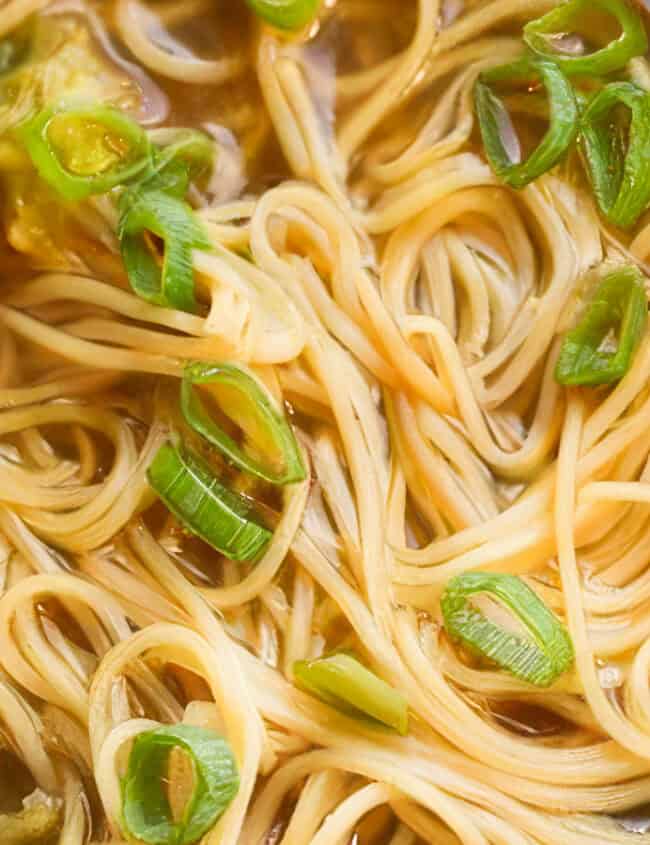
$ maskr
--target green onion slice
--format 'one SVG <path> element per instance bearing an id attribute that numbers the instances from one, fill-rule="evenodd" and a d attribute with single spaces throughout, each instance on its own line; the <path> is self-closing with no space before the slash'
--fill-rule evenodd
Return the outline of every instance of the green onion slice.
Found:
<path id="1" fill-rule="evenodd" d="M 491 660 L 514 675 L 536 686 L 546 687 L 570 667 L 574 658 L 573 647 L 569 636 L 562 624 L 523 580 L 515 576 L 482 572 L 468 572 L 454 578 L 449 582 L 441 599 L 441 606 L 446 630 L 452 638 L 462 641 L 470 650 Z M 530 638 L 507 630 L 490 620 L 477 608 L 470 604 L 469 597 L 477 594 L 487 594 L 512 611 L 530 634 Z"/>
<path id="2" fill-rule="evenodd" d="M 524 39 L 528 46 L 537 53 L 553 61 L 567 74 L 601 76 L 623 68 L 631 58 L 645 54 L 648 48 L 648 40 L 641 16 L 628 0 L 570 0 L 553 9 L 541 18 L 530 22 L 524 28 Z M 593 18 L 593 28 L 597 39 L 601 31 L 607 31 L 608 21 L 602 21 L 603 13 L 613 19 L 620 34 L 604 46 L 585 53 L 585 43 L 573 29 Z"/>
<path id="3" fill-rule="evenodd" d="M 620 82 L 611 84 L 600 90 L 589 102 L 582 116 L 580 144 L 596 198 L 602 213 L 615 225 L 625 229 L 634 224 L 650 202 L 650 95 L 632 83 Z M 628 127 L 618 119 L 621 105 L 630 121 Z"/>
<path id="4" fill-rule="evenodd" d="M 64 198 L 71 201 L 79 201 L 91 195 L 104 193 L 133 179 L 147 167 L 151 157 L 150 146 L 146 134 L 138 124 L 116 109 L 95 104 L 61 104 L 45 109 L 18 127 L 16 131 L 42 178 Z"/>
<path id="5" fill-rule="evenodd" d="M 274 398 L 258 379 L 239 366 L 227 363 L 204 364 L 196 363 L 186 366 L 181 389 L 181 410 L 188 424 L 222 452 L 239 468 L 274 484 L 283 485 L 305 480 L 306 474 L 300 450 L 289 422 Z M 216 401 L 221 412 L 243 431 L 247 448 L 243 449 L 213 418 L 202 400 L 197 386 L 203 386 Z"/>
<path id="6" fill-rule="evenodd" d="M 364 666 L 351 655 L 344 653 L 337 653 L 319 659 L 295 662 L 293 666 L 294 677 L 299 685 L 325 702 L 343 711 L 369 716 L 403 735 L 408 732 L 408 703 L 404 696 Z"/>
<path id="7" fill-rule="evenodd" d="M 321 0 L 246 0 L 247 4 L 261 19 L 275 27 L 284 30 L 298 30 L 307 25 L 315 16 Z"/>
<path id="8" fill-rule="evenodd" d="M 594 385 L 607 384 L 620 380 L 630 368 L 636 351 L 646 329 L 648 308 L 645 290 L 645 278 L 635 266 L 625 266 L 607 275 L 600 284 L 580 323 L 565 336 L 555 372 L 556 381 L 565 385 Z"/>
<path id="9" fill-rule="evenodd" d="M 579 111 L 573 90 L 569 82 L 554 63 L 540 59 L 525 58 L 513 63 L 489 69 L 480 75 L 474 90 L 475 105 L 486 154 L 494 171 L 501 180 L 512 187 L 521 189 L 557 164 L 577 135 L 579 120 Z M 545 90 L 549 105 L 549 127 L 541 141 L 526 160 L 522 160 L 521 147 L 509 113 L 503 101 L 493 92 L 493 86 L 500 83 L 529 88 L 539 81 Z"/>
<path id="10" fill-rule="evenodd" d="M 252 506 L 247 499 L 222 485 L 202 459 L 186 450 L 181 450 L 169 442 L 161 446 L 149 468 L 147 475 L 149 484 L 188 531 L 198 536 L 222 554 L 235 561 L 248 561 L 256 559 L 263 551 L 271 538 L 272 533 L 259 522 Z"/>
<path id="11" fill-rule="evenodd" d="M 153 303 L 191 312 L 196 310 L 195 288 L 192 261 L 192 249 L 208 249 L 210 245 L 208 238 L 192 210 L 185 202 L 161 190 L 142 190 L 137 186 L 125 192 L 121 199 L 121 215 L 118 231 L 123 259 L 132 288 L 142 298 Z"/>
<path id="12" fill-rule="evenodd" d="M 185 724 L 166 726 L 137 735 L 128 760 L 127 773 L 122 782 L 122 819 L 126 834 L 138 840 L 153 845 L 189 845 L 198 841 L 223 814 L 239 790 L 239 777 L 236 763 L 229 742 L 213 731 Z M 180 819 L 175 820 L 164 786 L 166 780 L 170 755 L 176 747 L 186 754 L 191 766 L 192 788 Z"/>
<path id="13" fill-rule="evenodd" d="M 183 128 L 166 128 L 149 131 L 149 138 L 153 145 L 153 157 L 151 171 L 141 179 L 140 185 L 148 190 L 157 189 L 183 200 L 191 183 L 207 181 L 213 170 L 218 148 L 214 140 L 201 131 Z"/>

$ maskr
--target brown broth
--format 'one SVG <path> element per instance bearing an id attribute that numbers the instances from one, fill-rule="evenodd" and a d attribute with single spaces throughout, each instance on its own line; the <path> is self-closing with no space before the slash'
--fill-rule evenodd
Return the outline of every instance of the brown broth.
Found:
<path id="1" fill-rule="evenodd" d="M 22 801 L 35 790 L 36 786 L 34 779 L 25 765 L 17 759 L 15 755 L 6 749 L 0 748 L 0 814 L 13 813 L 22 810 Z"/>

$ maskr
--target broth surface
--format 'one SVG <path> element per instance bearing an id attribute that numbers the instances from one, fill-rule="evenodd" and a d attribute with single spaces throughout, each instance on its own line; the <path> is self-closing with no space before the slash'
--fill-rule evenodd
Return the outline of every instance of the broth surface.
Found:
<path id="1" fill-rule="evenodd" d="M 304 27 L 284 30 L 265 21 L 243 0 L 0 0 L 0 845 L 122 845 L 127 842 L 238 845 L 644 845 L 650 842 L 650 573 L 650 338 L 643 301 L 634 351 L 622 376 L 594 386 L 560 384 L 555 368 L 568 332 L 581 324 L 603 279 L 633 268 L 637 293 L 650 290 L 650 211 L 622 229 L 603 213 L 580 139 L 523 189 L 515 189 L 491 167 L 475 104 L 477 84 L 524 55 L 523 27 L 559 5 L 551 0 L 324 0 Z M 495 87 L 498 138 L 511 164 L 526 163 L 544 141 L 554 111 L 543 83 L 507 74 Z M 580 111 L 606 84 L 631 84 L 648 112 L 640 130 L 627 104 L 607 114 L 618 160 L 650 126 L 650 63 L 637 54 L 608 75 L 567 77 Z M 204 826 L 188 832 L 207 777 L 185 745 L 158 752 L 134 774 L 138 746 L 177 727 L 201 730 L 202 742 L 220 744 L 218 793 Z M 620 0 L 589 11 L 550 41 L 564 55 L 589 56 L 621 35 L 610 7 L 647 17 L 638 4 Z M 519 599 L 485 586 L 477 598 L 461 585 L 460 636 L 454 636 L 444 600 L 467 573 L 486 573 Z M 235 386 L 192 385 L 205 414 L 187 407 L 189 371 L 235 368 Z M 358 661 L 328 685 L 300 674 L 338 656 Z M 622 319 L 597 349 L 604 357 L 620 348 L 626 326 Z M 166 447 L 179 462 L 156 481 L 153 471 Z M 143 165 L 113 185 L 118 164 Z M 468 618 L 484 631 L 479 647 L 468 632 Z"/>

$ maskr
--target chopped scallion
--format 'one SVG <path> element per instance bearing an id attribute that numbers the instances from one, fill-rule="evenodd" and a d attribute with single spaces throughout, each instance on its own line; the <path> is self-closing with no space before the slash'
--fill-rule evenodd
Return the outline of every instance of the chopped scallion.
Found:
<path id="1" fill-rule="evenodd" d="M 650 203 L 650 95 L 632 83 L 621 82 L 610 84 L 599 91 L 589 102 L 582 116 L 580 142 L 588 173 L 601 211 L 614 225 L 624 228 L 632 226 Z M 629 126 L 615 122 L 616 110 L 623 105 L 629 117 Z"/>
<path id="2" fill-rule="evenodd" d="M 571 0 L 560 4 L 542 17 L 527 24 L 524 28 L 524 39 L 529 47 L 537 53 L 553 61 L 567 74 L 601 76 L 624 68 L 628 61 L 647 52 L 648 42 L 644 25 L 640 15 L 631 2 L 624 0 Z M 621 33 L 604 46 L 590 51 L 574 48 L 579 36 L 573 32 L 592 14 L 602 12 L 611 16 Z M 578 40 L 578 48 L 583 44 Z"/>
<path id="3" fill-rule="evenodd" d="M 315 17 L 321 0 L 245 0 L 250 8 L 264 21 L 279 29 L 286 30 L 295 30 L 302 29 Z"/>
<path id="4" fill-rule="evenodd" d="M 191 183 L 202 181 L 208 177 L 213 169 L 218 149 L 213 139 L 201 131 L 182 128 L 155 129 L 149 133 L 149 138 L 153 145 L 153 154 L 151 170 L 143 176 L 139 183 L 142 188 L 148 190 L 160 190 L 180 199 L 184 198 Z"/>
<path id="5" fill-rule="evenodd" d="M 635 266 L 625 266 L 612 272 L 602 280 L 580 323 L 565 337 L 555 371 L 556 380 L 565 385 L 596 385 L 612 383 L 621 379 L 630 367 L 647 325 L 648 308 L 645 290 L 645 278 Z"/>
<path id="6" fill-rule="evenodd" d="M 209 241 L 193 211 L 185 202 L 161 190 L 142 190 L 137 186 L 126 191 L 121 200 L 121 214 L 118 231 L 123 259 L 131 286 L 138 295 L 150 302 L 190 312 L 196 311 L 195 289 L 192 256 L 193 249 L 209 249 Z"/>
<path id="7" fill-rule="evenodd" d="M 133 179 L 149 165 L 151 155 L 150 146 L 146 134 L 138 124 L 116 109 L 96 104 L 60 104 L 45 109 L 16 128 L 17 135 L 25 147 L 41 177 L 64 198 L 71 201 L 79 201 L 91 195 L 104 193 Z"/>
<path id="8" fill-rule="evenodd" d="M 516 676 L 536 686 L 546 687 L 569 668 L 574 658 L 573 647 L 569 636 L 562 624 L 523 580 L 516 576 L 483 572 L 468 572 L 454 578 L 449 582 L 441 599 L 441 606 L 446 630 L 453 639 L 459 640 L 470 650 L 491 660 Z M 470 602 L 470 596 L 486 593 L 511 610 L 530 634 L 530 638 L 507 630 L 490 620 Z"/>
<path id="9" fill-rule="evenodd" d="M 212 473 L 209 467 L 198 456 L 166 442 L 161 446 L 147 472 L 149 484 L 188 531 L 198 536 L 214 548 L 232 560 L 247 561 L 256 559 L 263 551 L 272 536 L 270 531 L 258 522 L 252 506 L 245 498 L 225 487 Z"/>
<path id="10" fill-rule="evenodd" d="M 364 666 L 351 655 L 344 653 L 337 653 L 319 659 L 295 662 L 293 666 L 294 676 L 298 684 L 327 703 L 344 711 L 365 715 L 390 727 L 404 736 L 408 730 L 408 703 L 404 696 Z"/>
<path id="11" fill-rule="evenodd" d="M 519 190 L 553 167 L 563 156 L 577 135 L 579 119 L 578 106 L 571 85 L 554 63 L 539 59 L 524 58 L 514 63 L 489 69 L 480 75 L 474 90 L 475 105 L 486 154 L 491 165 L 498 177 L 507 184 Z M 549 127 L 541 141 L 528 158 L 522 161 L 520 145 L 508 111 L 502 99 L 494 92 L 493 87 L 501 83 L 528 88 L 537 81 L 541 83 L 546 92 L 549 105 Z"/>
<path id="12" fill-rule="evenodd" d="M 217 733 L 203 728 L 182 724 L 159 728 L 139 734 L 135 739 L 128 761 L 127 773 L 122 783 L 122 809 L 123 825 L 128 836 L 151 845 L 189 845 L 199 841 L 223 814 L 239 790 L 239 777 L 235 760 L 229 743 Z M 191 767 L 191 789 L 187 789 L 189 796 L 180 818 L 175 820 L 165 786 L 170 755 L 175 748 L 187 754 Z"/>
<path id="13" fill-rule="evenodd" d="M 274 484 L 284 485 L 304 480 L 306 474 L 298 443 L 284 413 L 268 390 L 250 373 L 236 365 L 226 363 L 210 364 L 196 363 L 186 367 L 181 390 L 181 409 L 189 425 L 225 454 L 236 466 Z M 196 388 L 202 385 L 206 387 L 223 413 L 244 431 L 248 447 L 244 450 L 210 415 Z"/>

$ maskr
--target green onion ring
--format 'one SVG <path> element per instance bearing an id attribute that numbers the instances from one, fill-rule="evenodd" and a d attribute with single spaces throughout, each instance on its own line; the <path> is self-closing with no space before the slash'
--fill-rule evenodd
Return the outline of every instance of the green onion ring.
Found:
<path id="1" fill-rule="evenodd" d="M 640 15 L 633 5 L 625 0 L 570 0 L 553 9 L 541 18 L 530 22 L 524 28 L 524 39 L 527 45 L 538 54 L 556 63 L 566 74 L 600 76 L 622 69 L 630 59 L 646 54 L 648 47 L 648 40 L 644 25 Z M 555 33 L 565 33 L 569 31 L 573 22 L 579 20 L 581 15 L 587 14 L 595 8 L 600 9 L 611 14 L 621 26 L 621 35 L 601 49 L 587 55 L 578 56 L 564 55 L 556 50 L 552 49 L 549 36 Z"/>
<path id="2" fill-rule="evenodd" d="M 66 200 L 78 201 L 95 194 L 102 194 L 135 178 L 150 164 L 151 150 L 146 134 L 138 124 L 118 110 L 97 104 L 60 103 L 43 110 L 16 128 L 16 135 L 24 145 L 41 177 Z M 119 157 L 122 152 L 121 147 L 125 147 L 124 161 L 108 168 L 107 159 Z M 87 126 L 88 145 L 84 146 L 83 130 L 71 133 L 75 127 L 83 127 L 84 122 Z M 62 158 L 64 152 L 71 161 L 79 162 L 77 173 Z M 93 173 L 92 166 L 94 157 L 98 168 Z M 55 140 L 55 132 L 60 135 L 59 144 Z"/>
<path id="3" fill-rule="evenodd" d="M 483 572 L 468 572 L 454 578 L 449 582 L 441 599 L 441 606 L 446 630 L 453 639 L 462 641 L 470 650 L 491 660 L 514 675 L 536 686 L 547 687 L 572 665 L 574 654 L 570 637 L 561 623 L 524 581 L 516 576 Z M 468 601 L 470 595 L 489 594 L 511 610 L 531 634 L 530 639 L 508 631 L 488 619 Z"/>
<path id="4" fill-rule="evenodd" d="M 233 464 L 246 471 L 273 484 L 284 485 L 304 480 L 306 476 L 303 460 L 294 433 L 284 414 L 266 388 L 252 375 L 237 365 L 225 363 L 206 364 L 196 363 L 186 366 L 181 388 L 181 410 L 188 424 L 226 455 Z M 248 455 L 212 418 L 205 407 L 195 387 L 202 384 L 223 385 L 245 403 L 239 415 L 244 421 L 255 424 L 281 459 L 281 469 L 275 469 L 268 462 L 264 463 Z M 227 408 L 221 407 L 227 413 Z"/>
<path id="5" fill-rule="evenodd" d="M 184 724 L 159 728 L 139 734 L 135 739 L 128 761 L 127 772 L 122 782 L 122 823 L 126 833 L 139 841 L 157 845 L 189 845 L 199 841 L 223 814 L 239 790 L 239 777 L 235 760 L 229 744 L 223 737 L 211 730 Z M 174 822 L 169 801 L 163 787 L 170 753 L 175 748 L 181 748 L 190 759 L 193 778 L 193 788 L 180 820 Z"/>
<path id="6" fill-rule="evenodd" d="M 635 266 L 625 266 L 612 272 L 601 281 L 579 324 L 565 336 L 555 371 L 555 380 L 564 385 L 594 385 L 607 384 L 620 380 L 629 369 L 647 326 L 648 307 L 645 289 L 645 278 Z M 602 347 L 611 332 L 618 336 L 615 348 Z"/>
<path id="7" fill-rule="evenodd" d="M 582 153 L 599 207 L 608 220 L 618 227 L 627 228 L 634 224 L 650 203 L 650 95 L 632 83 L 619 82 L 608 85 L 593 96 L 582 115 L 580 141 Z M 612 126 L 610 118 L 612 111 L 617 105 L 623 105 L 629 110 L 631 117 L 627 142 L 627 150 L 623 133 Z"/>
<path id="8" fill-rule="evenodd" d="M 196 455 L 166 442 L 159 449 L 147 472 L 148 483 L 187 530 L 198 536 L 222 554 L 235 561 L 249 561 L 257 559 L 261 555 L 271 538 L 271 532 L 258 522 L 253 506 L 247 499 L 225 487 L 212 473 L 209 467 Z"/>
<path id="9" fill-rule="evenodd" d="M 553 62 L 538 59 L 524 58 L 514 63 L 485 71 L 479 76 L 474 91 L 475 105 L 486 154 L 494 171 L 502 181 L 514 188 L 521 189 L 557 164 L 575 139 L 578 130 L 579 118 L 578 106 L 571 85 Z M 504 141 L 504 132 L 511 128 L 509 115 L 501 99 L 493 93 L 491 85 L 500 82 L 528 82 L 538 78 L 546 90 L 550 107 L 550 120 L 548 130 L 538 146 L 525 161 L 514 160 Z"/>
<path id="10" fill-rule="evenodd" d="M 190 206 L 181 200 L 161 190 L 140 190 L 137 186 L 125 192 L 121 200 L 121 213 L 118 231 L 122 255 L 131 286 L 138 295 L 149 302 L 190 312 L 196 311 L 196 304 L 192 253 L 193 249 L 208 249 L 210 245 L 208 238 Z M 157 261 L 146 240 L 147 233 L 160 239 L 164 251 L 161 261 Z"/>

